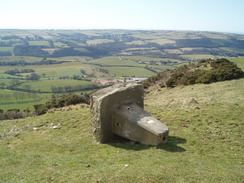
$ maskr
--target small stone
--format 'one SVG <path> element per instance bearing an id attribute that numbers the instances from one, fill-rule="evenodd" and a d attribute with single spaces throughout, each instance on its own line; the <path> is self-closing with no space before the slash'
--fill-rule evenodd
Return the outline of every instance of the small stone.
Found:
<path id="1" fill-rule="evenodd" d="M 60 129 L 62 127 L 56 126 L 54 126 L 50 128 L 54 129 Z"/>

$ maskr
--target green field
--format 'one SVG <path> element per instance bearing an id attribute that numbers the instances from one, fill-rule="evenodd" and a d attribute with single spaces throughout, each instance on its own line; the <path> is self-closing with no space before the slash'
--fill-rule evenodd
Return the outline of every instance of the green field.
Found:
<path id="1" fill-rule="evenodd" d="M 61 57 L 53 58 L 49 58 L 49 59 L 61 62 L 63 61 L 68 62 L 79 62 L 83 63 L 88 61 L 93 59 L 91 57 L 83 56 L 68 56 L 66 57 Z"/>
<path id="2" fill-rule="evenodd" d="M 195 55 L 182 55 L 181 57 L 193 60 L 197 60 L 210 59 L 214 59 L 219 58 L 213 55 L 201 54 L 197 54 Z"/>
<path id="3" fill-rule="evenodd" d="M 3 85 L 10 85 L 11 80 L 9 79 L 0 79 L 0 86 Z M 3 76 L 5 75 L 0 75 L 2 78 L 6 77 L 6 76 L 11 76 L 9 75 Z"/>
<path id="4" fill-rule="evenodd" d="M 49 46 L 49 42 L 47 41 L 29 41 L 29 44 L 33 46 Z"/>
<path id="5" fill-rule="evenodd" d="M 107 43 L 114 42 L 114 41 L 107 39 L 93 39 L 95 40 L 91 40 L 87 41 L 87 44 L 90 45 L 94 45 L 98 44 Z"/>
<path id="6" fill-rule="evenodd" d="M 145 42 L 140 40 L 141 41 L 136 41 L 126 42 L 126 44 L 131 45 L 145 45 L 146 43 Z"/>
<path id="7" fill-rule="evenodd" d="M 13 85 L 13 83 L 19 83 L 16 87 L 20 89 L 31 90 L 41 92 L 53 92 L 53 88 L 63 87 L 70 87 L 89 88 L 94 86 L 94 83 L 88 81 L 84 81 L 69 79 L 72 77 L 77 76 L 88 79 L 93 79 L 97 77 L 104 77 L 102 78 L 113 77 L 117 78 L 124 77 L 148 77 L 156 74 L 142 67 L 146 66 L 145 65 L 137 63 L 134 61 L 121 59 L 121 57 L 107 57 L 99 59 L 93 60 L 88 57 L 62 57 L 58 58 L 50 58 L 50 60 L 54 60 L 60 62 L 60 64 L 43 65 L 9 66 L 0 67 L 0 81 L 1 87 L 9 87 Z M 24 109 L 29 108 L 33 109 L 33 104 L 46 102 L 44 101 L 51 97 L 52 93 L 48 94 L 37 94 L 34 96 L 29 93 L 25 92 L 12 91 L 8 91 L 8 96 L 5 100 L 1 100 L 0 105 L 0 109 L 9 109 L 19 107 L 17 108 Z M 10 70 L 14 70 L 17 69 L 21 70 L 26 69 L 31 69 L 35 71 L 35 74 L 37 74 L 41 77 L 39 81 L 33 81 L 25 80 L 32 73 L 21 73 L 17 75 L 13 75 L 5 74 L 5 72 Z M 1 57 L 2 60 L 7 60 L 10 62 L 16 62 L 20 60 L 25 60 L 30 63 L 40 62 L 43 58 L 29 57 L 14 57 Z M 0 91 L 0 96 L 6 96 L 5 93 L 7 91 Z M 80 70 L 86 71 L 86 74 L 82 74 Z M 102 67 L 94 64 L 105 65 Z M 66 61 L 65 63 L 61 63 L 62 61 Z M 108 73 L 104 73 L 104 71 L 108 71 Z M 128 66 L 134 66 L 132 67 L 126 67 Z M 159 71 L 163 69 L 157 70 Z"/>
<path id="8" fill-rule="evenodd" d="M 19 109 L 22 111 L 25 109 L 30 108 L 28 109 L 33 110 L 33 105 L 38 103 L 42 103 L 51 97 L 51 95 L 45 94 L 39 94 L 23 92 L 10 90 L 2 89 L 0 89 L 0 96 L 1 100 L 0 105 L 0 109 L 6 110 L 11 109 Z"/>
<path id="9" fill-rule="evenodd" d="M 18 66 L 10 66 L 0 67 L 0 74 L 4 74 L 4 72 L 8 70 L 21 69 L 32 69 L 36 71 L 36 73 L 42 75 L 42 74 L 46 74 L 46 77 L 57 77 L 66 76 L 81 75 L 80 69 L 88 66 L 84 65 L 79 64 L 81 63 L 75 62 L 71 62 L 69 63 L 58 64 L 46 65 L 36 65 Z"/>
<path id="10" fill-rule="evenodd" d="M 15 79 L 19 79 L 19 84 L 18 88 L 24 89 L 28 85 L 31 89 L 36 91 L 51 92 L 53 87 L 60 87 L 75 86 L 84 85 L 84 88 L 93 84 L 93 83 L 86 81 L 71 80 L 71 77 L 78 76 L 83 78 L 81 79 L 109 78 L 134 77 L 149 77 L 157 74 L 145 68 L 147 67 L 155 71 L 160 72 L 168 69 L 172 69 L 186 63 L 180 60 L 176 59 L 159 58 L 136 56 L 118 56 L 106 57 L 92 60 L 90 57 L 76 56 L 69 56 L 71 57 L 48 58 L 46 59 L 55 60 L 61 64 L 42 65 L 8 66 L 0 67 L 0 86 L 4 87 L 7 86 L 11 86 Z M 9 70 L 13 70 L 16 69 L 33 69 L 35 73 L 41 76 L 40 81 L 34 82 L 27 81 L 23 80 L 31 74 L 29 73 L 23 73 L 18 75 L 20 76 L 5 74 L 4 72 Z M 39 62 L 44 58 L 32 57 L 10 56 L 8 57 L 0 57 L 0 61 L 15 62 L 22 60 L 31 63 Z M 234 62 L 238 64 L 238 66 L 244 69 L 244 62 L 243 57 L 231 57 L 227 58 Z M 169 65 L 151 65 L 151 62 L 159 63 L 160 61 L 169 62 L 175 62 L 180 64 L 171 66 Z M 187 58 L 196 59 L 204 58 L 204 57 L 208 59 L 209 55 L 188 55 Z M 5 106 L 5 108 L 13 108 L 14 97 L 12 97 L 10 107 Z M 25 96 L 26 103 L 29 100 Z M 81 72 L 81 70 L 85 71 L 85 74 Z M 67 79 L 60 80 L 60 78 L 66 78 Z M 65 63 L 61 63 L 63 61 L 67 61 Z M 31 98 L 29 102 L 33 101 Z"/>
<path id="11" fill-rule="evenodd" d="M 70 78 L 78 76 L 85 79 L 86 76 L 81 74 L 80 70 L 84 68 L 87 69 L 91 68 L 91 73 L 93 66 L 81 64 L 81 62 L 85 62 L 90 58 L 84 57 L 66 57 L 57 59 L 57 61 L 69 60 L 70 61 L 62 64 L 42 65 L 13 66 L 8 66 L 0 67 L 0 86 L 1 88 L 13 86 L 14 83 L 17 83 L 16 89 L 10 90 L 0 90 L 0 108 L 5 110 L 14 108 L 18 108 L 22 110 L 28 108 L 33 109 L 33 105 L 38 103 L 42 103 L 46 101 L 54 94 L 56 95 L 61 92 L 63 94 L 71 90 L 77 91 L 78 88 L 80 93 L 89 88 L 93 88 L 96 84 L 89 81 L 75 80 Z M 12 75 L 6 74 L 3 72 L 17 69 L 21 70 L 26 69 L 32 69 L 41 77 L 39 81 L 35 81 L 27 80 L 25 79 L 32 73 L 23 73 L 16 75 Z M 32 90 L 39 92 L 51 92 L 48 94 L 39 94 L 31 92 Z M 10 57 L 9 60 L 14 61 L 22 57 Z M 37 58 L 27 57 L 29 61 L 34 62 Z M 27 92 L 21 92 L 17 89 L 23 89 Z"/>
<path id="12" fill-rule="evenodd" d="M 60 49 L 58 48 L 46 48 L 41 50 L 48 52 L 50 54 L 52 54 L 56 51 Z"/>
<path id="13" fill-rule="evenodd" d="M 244 57 L 232 57 L 227 59 L 231 60 L 229 61 L 235 62 L 238 66 L 239 67 L 244 71 Z"/>
<path id="14" fill-rule="evenodd" d="M 33 63 L 41 61 L 43 58 L 36 57 L 24 56 L 0 56 L 0 62 L 12 62 L 23 61 L 31 63 Z"/>
<path id="15" fill-rule="evenodd" d="M 235 48 L 224 47 L 220 47 L 220 49 L 221 49 L 232 52 L 239 52 L 243 54 L 244 54 L 244 49 L 242 48 L 243 49 L 239 48 L 237 48 L 233 49 Z"/>
<path id="16" fill-rule="evenodd" d="M 46 74 L 46 77 L 57 77 L 66 76 L 81 75 L 80 69 L 87 66 L 84 65 L 80 65 L 82 64 L 75 62 L 73 63 L 65 63 L 61 64 L 45 65 L 30 66 L 26 66 L 26 68 L 30 68 L 35 70 L 37 74 L 43 75 L 41 74 Z"/>
<path id="17" fill-rule="evenodd" d="M 68 45 L 60 42 L 55 42 L 54 45 L 55 47 L 68 48 Z"/>
<path id="18" fill-rule="evenodd" d="M 216 83 L 208 85 L 197 85 L 158 90 L 145 96 L 145 110 L 169 127 L 170 132 L 168 143 L 157 146 L 148 146 L 131 142 L 103 144 L 99 144 L 94 140 L 90 123 L 90 115 L 89 106 L 84 105 L 78 106 L 70 106 L 65 109 L 57 109 L 52 112 L 41 116 L 15 120 L 0 121 L 0 162 L 0 182 L 81 182 L 132 183 L 136 182 L 149 183 L 161 183 L 204 182 L 239 183 L 243 182 L 243 133 L 244 87 L 244 79 Z"/>
<path id="19" fill-rule="evenodd" d="M 82 86 L 86 87 L 92 85 L 91 80 L 96 79 L 118 79 L 132 77 L 148 77 L 156 75 L 159 72 L 178 67 L 192 61 L 197 61 L 210 58 L 217 58 L 222 55 L 236 63 L 243 69 L 243 57 L 237 57 L 243 54 L 241 42 L 244 39 L 242 34 L 235 34 L 211 32 L 188 31 L 138 30 L 19 30 L 15 29 L 7 30 L 0 30 L 0 52 L 10 52 L 14 55 L 24 55 L 22 56 L 0 56 L 0 85 L 1 89 L 12 89 L 16 96 L 18 95 L 23 96 L 23 102 L 31 102 L 35 99 L 27 99 L 29 94 L 22 94 L 17 90 L 29 88 L 29 91 L 52 92 L 52 88 Z M 15 107 L 13 93 L 8 94 L 13 97 L 10 102 L 9 108 Z M 32 74 L 37 74 L 38 81 L 33 82 Z M 9 75 L 17 68 L 20 73 Z M 34 70 L 30 72 L 21 72 L 26 69 Z M 40 96 L 41 100 L 46 100 L 46 97 Z M 20 99 L 15 101 L 20 106 Z M 205 38 L 209 40 L 205 46 Z M 47 98 L 53 94 L 49 93 Z"/>
<path id="20" fill-rule="evenodd" d="M 0 103 L 0 109 L 4 110 L 6 112 L 8 110 L 14 109 L 18 109 L 22 112 L 26 110 L 27 109 L 29 109 L 32 113 L 34 110 L 34 105 L 41 104 L 46 102 L 51 98 L 51 94 L 50 96 L 41 97 L 41 98 L 34 100 L 32 100 L 28 99 L 30 100 L 16 101 L 16 100 L 13 102 Z"/>
<path id="21" fill-rule="evenodd" d="M 180 63 L 184 61 L 181 60 L 168 58 L 155 58 L 151 57 L 135 56 L 125 56 L 121 57 L 124 58 L 137 61 L 142 61 L 146 62 L 155 61 L 157 62 L 162 61 L 172 61 Z"/>
<path id="22" fill-rule="evenodd" d="M 0 52 L 9 52 L 13 53 L 13 47 L 0 47 Z"/>
<path id="23" fill-rule="evenodd" d="M 106 68 L 109 72 L 111 74 L 116 76 L 117 77 L 149 77 L 155 75 L 155 73 L 144 68 L 132 67 L 106 67 Z"/>
<path id="24" fill-rule="evenodd" d="M 32 90 L 46 92 L 52 92 L 52 87 L 59 87 L 72 86 L 76 86 L 83 85 L 85 89 L 93 85 L 94 83 L 87 81 L 83 81 L 68 79 L 57 79 L 53 80 L 47 80 L 35 81 L 22 84 L 19 88 L 25 89 L 25 85 L 29 85 Z"/>
<path id="25" fill-rule="evenodd" d="M 111 65 L 116 66 L 116 65 L 121 66 L 121 65 L 128 66 L 137 66 L 141 67 L 145 65 L 142 65 L 130 60 L 124 60 L 123 57 L 104 57 L 104 58 L 93 60 L 88 63 L 103 65 L 109 65 L 107 66 Z"/>
<path id="26" fill-rule="evenodd" d="M 175 41 L 174 40 L 166 39 L 156 39 L 152 40 L 147 42 L 149 42 L 156 43 L 161 45 L 168 44 L 175 44 Z"/>

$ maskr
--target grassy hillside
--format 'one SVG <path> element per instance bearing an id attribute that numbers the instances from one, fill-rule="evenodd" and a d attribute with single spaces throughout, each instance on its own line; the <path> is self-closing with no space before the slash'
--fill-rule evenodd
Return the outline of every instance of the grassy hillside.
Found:
<path id="1" fill-rule="evenodd" d="M 106 144 L 97 144 L 94 140 L 91 129 L 89 107 L 85 105 L 72 106 L 57 110 L 41 116 L 17 120 L 0 121 L 0 182 L 125 182 L 153 182 L 229 182 L 242 182 L 244 177 L 243 168 L 243 143 L 244 95 L 244 79 L 240 79 L 205 85 L 184 86 L 171 89 L 164 88 L 145 95 L 145 109 L 162 122 L 168 125 L 170 132 L 168 144 L 159 145 L 158 147 L 142 145 L 129 142 Z"/>

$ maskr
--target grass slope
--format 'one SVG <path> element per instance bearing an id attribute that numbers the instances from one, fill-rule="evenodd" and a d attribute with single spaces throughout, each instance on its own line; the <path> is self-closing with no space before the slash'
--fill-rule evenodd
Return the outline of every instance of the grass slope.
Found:
<path id="1" fill-rule="evenodd" d="M 0 121 L 0 182 L 125 182 L 140 182 L 145 183 L 150 182 L 154 183 L 159 182 L 242 182 L 244 177 L 243 168 L 243 130 L 244 92 L 244 79 L 240 79 L 206 85 L 198 85 L 182 87 L 177 87 L 173 89 L 160 89 L 145 96 L 145 109 L 158 119 L 169 126 L 170 134 L 168 143 L 156 147 L 130 143 L 97 144 L 93 138 L 90 123 L 89 107 L 85 105 L 77 106 L 72 106 L 54 111 L 42 116 L 28 118 L 19 120 Z"/>

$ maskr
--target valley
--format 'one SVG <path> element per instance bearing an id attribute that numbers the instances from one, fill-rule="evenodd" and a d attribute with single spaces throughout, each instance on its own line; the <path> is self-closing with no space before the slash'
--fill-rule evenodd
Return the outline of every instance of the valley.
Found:
<path id="1" fill-rule="evenodd" d="M 33 110 L 33 104 L 43 103 L 51 98 L 71 93 L 86 93 L 104 87 L 104 84 L 95 81 L 99 79 L 110 81 L 119 81 L 130 80 L 130 78 L 145 78 L 153 76 L 168 69 L 173 69 L 179 66 L 209 58 L 214 59 L 224 57 L 241 64 L 244 54 L 244 35 L 238 34 L 207 32 L 181 31 L 151 31 L 129 30 L 28 30 L 0 29 L 0 109 L 8 110 L 15 108 L 23 110 L 28 109 Z"/>

